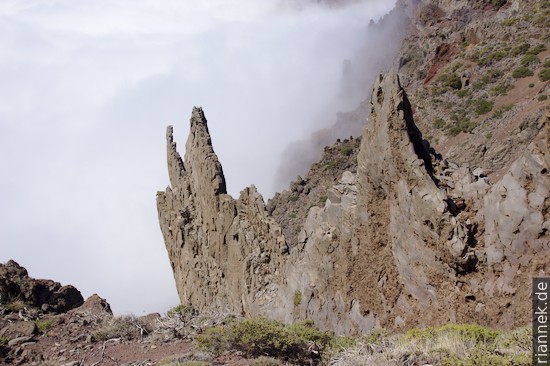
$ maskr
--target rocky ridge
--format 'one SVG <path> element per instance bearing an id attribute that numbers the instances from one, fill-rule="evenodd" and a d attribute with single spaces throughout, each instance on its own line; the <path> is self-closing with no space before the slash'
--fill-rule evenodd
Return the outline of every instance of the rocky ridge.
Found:
<path id="1" fill-rule="evenodd" d="M 220 187 L 224 186 L 223 172 L 213 151 L 202 109 L 194 108 L 184 162 L 178 155 L 168 128 L 168 156 L 172 185 L 157 195 L 160 223 L 173 267 L 181 301 L 202 310 L 224 310 L 248 316 L 266 316 L 288 322 L 304 318 L 311 318 L 321 327 L 345 334 L 366 332 L 376 326 L 399 328 L 447 322 L 476 322 L 492 326 L 511 327 L 528 322 L 529 297 L 524 283 L 535 273 L 544 273 L 541 264 L 549 261 L 548 217 L 548 195 L 550 184 L 548 173 L 548 112 L 539 122 L 540 132 L 523 156 L 516 160 L 502 180 L 492 185 L 480 169 L 473 172 L 467 167 L 447 162 L 430 147 L 416 126 L 411 105 L 395 74 L 390 73 L 376 81 L 372 95 L 369 123 L 362 135 L 357 174 L 345 170 L 338 182 L 328 190 L 325 202 L 311 207 L 299 234 L 290 241 L 266 209 L 263 199 L 253 187 L 245 189 L 238 200 L 233 199 Z M 526 179 L 533 183 L 504 196 L 502 192 Z M 512 230 L 509 210 L 514 210 Z"/>

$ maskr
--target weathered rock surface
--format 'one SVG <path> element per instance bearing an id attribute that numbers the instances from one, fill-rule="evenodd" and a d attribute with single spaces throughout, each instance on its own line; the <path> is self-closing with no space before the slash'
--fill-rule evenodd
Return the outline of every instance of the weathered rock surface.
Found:
<path id="1" fill-rule="evenodd" d="M 0 264 L 0 302 L 4 303 L 15 300 L 21 301 L 31 307 L 39 308 L 45 312 L 63 313 L 81 305 L 84 301 L 80 292 L 74 287 L 70 285 L 64 286 L 57 282 L 51 280 L 35 279 L 29 277 L 26 269 L 22 267 L 14 261 L 10 260 L 5 264 Z"/>
<path id="2" fill-rule="evenodd" d="M 506 327 L 521 325 L 529 321 L 529 298 L 527 282 L 533 274 L 544 274 L 550 260 L 548 204 L 549 185 L 548 114 L 539 120 L 539 134 L 522 157 L 514 162 L 503 179 L 492 186 L 481 170 L 446 162 L 430 148 L 415 125 L 411 105 L 395 74 L 377 78 L 371 98 L 369 122 L 362 135 L 357 172 L 344 171 L 339 180 L 328 189 L 323 201 L 316 196 L 298 234 L 287 237 L 266 209 L 263 199 L 253 186 L 244 190 L 237 201 L 226 193 L 222 168 L 213 150 L 203 111 L 199 107 L 193 110 L 184 161 L 177 153 L 170 126 L 167 136 L 171 187 L 157 194 L 160 223 L 181 299 L 201 311 L 227 311 L 250 316 L 262 315 L 288 322 L 304 318 L 311 318 L 320 326 L 344 334 L 366 332 L 376 326 L 395 328 L 459 321 Z M 310 178 L 293 183 L 292 201 L 297 202 L 313 191 L 306 188 Z M 280 198 L 270 212 L 283 208 Z"/>
<path id="3" fill-rule="evenodd" d="M 268 218 L 263 199 L 254 186 L 243 190 L 239 199 L 235 200 L 226 193 L 225 180 L 221 165 L 213 150 L 207 124 L 202 109 L 194 107 L 191 119 L 190 134 L 186 145 L 185 162 L 181 159 L 173 139 L 171 126 L 167 132 L 169 172 L 171 187 L 157 194 L 157 199 L 160 222 L 180 296 L 182 302 L 189 303 L 202 310 L 228 311 L 249 314 L 261 314 L 272 301 L 282 280 L 280 269 L 288 251 L 281 229 L 272 218 Z"/>
<path id="4" fill-rule="evenodd" d="M 79 314 L 100 316 L 105 315 L 111 315 L 113 314 L 109 303 L 104 299 L 100 297 L 96 294 L 91 295 L 81 306 L 70 311 L 69 314 Z"/>

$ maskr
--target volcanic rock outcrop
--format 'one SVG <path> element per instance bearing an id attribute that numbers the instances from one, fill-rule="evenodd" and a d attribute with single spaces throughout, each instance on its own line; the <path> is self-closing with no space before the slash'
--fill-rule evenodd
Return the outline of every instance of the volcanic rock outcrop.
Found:
<path id="1" fill-rule="evenodd" d="M 184 161 L 178 154 L 170 126 L 167 134 L 170 187 L 157 194 L 159 218 L 181 301 L 203 311 L 225 311 L 250 316 L 264 316 L 288 322 L 305 318 L 313 319 L 320 327 L 342 334 L 364 333 L 376 326 L 398 328 L 458 321 L 505 327 L 521 326 L 529 320 L 529 282 L 532 275 L 543 275 L 550 260 L 549 217 L 548 211 L 550 191 L 548 113 L 540 119 L 539 135 L 499 182 L 492 185 L 482 172 L 448 162 L 435 152 L 416 127 L 411 106 L 396 74 L 391 73 L 376 80 L 371 99 L 369 121 L 362 135 L 357 174 L 346 170 L 334 186 L 328 187 L 323 202 L 313 201 L 298 236 L 285 237 L 282 228 L 267 210 L 262 197 L 253 186 L 245 189 L 237 201 L 227 194 L 222 168 L 214 152 L 203 111 L 199 107 L 193 110 Z M 281 199 L 271 205 L 269 212 L 281 212 Z M 308 196 L 310 190 L 297 190 L 296 194 Z"/>
<path id="2" fill-rule="evenodd" d="M 64 286 L 57 282 L 51 280 L 39 279 L 34 279 L 28 276 L 27 270 L 11 259 L 5 264 L 0 264 L 0 303 L 5 303 L 16 300 L 26 304 L 30 307 L 38 308 L 45 312 L 62 313 L 66 312 L 83 304 L 84 300 L 80 292 L 74 287 L 70 285 Z"/>

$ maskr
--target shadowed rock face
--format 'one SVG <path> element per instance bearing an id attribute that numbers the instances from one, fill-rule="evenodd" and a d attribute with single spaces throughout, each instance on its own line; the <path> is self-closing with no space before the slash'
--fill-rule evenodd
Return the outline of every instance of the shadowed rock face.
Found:
<path id="1" fill-rule="evenodd" d="M 168 158 L 171 186 L 157 194 L 159 218 L 181 301 L 203 311 L 226 311 L 251 316 L 264 316 L 288 322 L 306 318 L 312 319 L 321 327 L 341 334 L 364 333 L 376 326 L 399 328 L 459 321 L 506 327 L 522 325 L 530 320 L 529 282 L 532 274 L 543 274 L 550 259 L 548 198 L 550 190 L 548 138 L 549 114 L 541 118 L 539 135 L 499 182 L 492 186 L 482 173 L 442 160 L 424 140 L 415 124 L 410 103 L 394 72 L 376 80 L 370 102 L 369 123 L 362 135 L 356 174 L 346 171 L 336 183 L 326 188 L 326 201 L 311 205 L 298 236 L 285 239 L 282 228 L 267 212 L 262 198 L 254 187 L 245 188 L 237 201 L 226 193 L 222 168 L 214 152 L 203 111 L 198 107 L 193 110 L 184 161 L 177 152 L 170 126 L 167 134 Z"/>
<path id="2" fill-rule="evenodd" d="M 83 304 L 84 300 L 80 292 L 74 287 L 70 285 L 64 286 L 57 282 L 51 280 L 39 279 L 34 279 L 28 276 L 27 270 L 11 259 L 5 264 L 0 264 L 0 304 L 8 304 L 12 301 L 21 301 L 31 307 L 38 308 L 45 312 L 62 313 L 66 312 Z"/>

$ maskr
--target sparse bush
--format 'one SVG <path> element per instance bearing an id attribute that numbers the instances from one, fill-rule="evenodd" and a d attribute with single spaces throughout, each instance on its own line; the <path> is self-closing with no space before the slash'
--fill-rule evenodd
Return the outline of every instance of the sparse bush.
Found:
<path id="1" fill-rule="evenodd" d="M 462 89 L 463 90 L 458 90 L 456 94 L 457 94 L 458 97 L 462 98 L 469 95 L 470 94 L 468 90 Z"/>
<path id="2" fill-rule="evenodd" d="M 166 315 L 168 318 L 181 317 L 187 317 L 191 316 L 196 315 L 196 313 L 195 309 L 191 306 L 187 304 L 180 304 L 167 311 Z"/>
<path id="3" fill-rule="evenodd" d="M 483 366 L 502 365 L 523 366 L 530 365 L 531 359 L 531 350 L 516 345 L 521 344 L 528 346 L 531 341 L 529 327 L 521 328 L 511 333 L 500 334 L 496 331 L 475 325 L 448 324 L 443 326 L 424 329 L 414 329 L 401 336 L 390 336 L 384 335 L 374 344 L 362 342 L 355 347 L 349 348 L 333 356 L 330 361 L 331 366 L 386 365 L 391 366 L 432 364 L 436 365 Z"/>
<path id="4" fill-rule="evenodd" d="M 10 340 L 10 338 L 6 336 L 2 335 L 0 335 L 0 347 L 4 346 L 8 346 L 7 345 Z"/>
<path id="5" fill-rule="evenodd" d="M 491 90 L 492 95 L 506 95 L 509 90 L 513 89 L 513 85 L 507 82 L 503 82 L 498 84 L 494 87 Z"/>
<path id="6" fill-rule="evenodd" d="M 331 337 L 315 328 L 312 321 L 305 321 L 287 326 L 281 323 L 262 318 L 237 321 L 224 326 L 220 326 L 207 329 L 198 339 L 199 345 L 217 355 L 226 350 L 234 350 L 242 352 L 248 356 L 255 357 L 264 355 L 301 362 L 319 359 L 323 351 L 329 343 Z"/>
<path id="7" fill-rule="evenodd" d="M 545 68 L 539 72 L 539 79 L 544 82 L 550 80 L 550 67 L 546 68 Z"/>
<path id="8" fill-rule="evenodd" d="M 185 354 L 169 356 L 159 361 L 158 366 L 211 366 L 212 355 L 206 353 L 200 352 L 191 352 Z"/>
<path id="9" fill-rule="evenodd" d="M 474 109 L 476 114 L 481 115 L 485 114 L 491 111 L 493 107 L 494 103 L 492 101 L 485 99 L 478 99 L 473 101 Z"/>
<path id="10" fill-rule="evenodd" d="M 485 84 L 487 84 L 492 83 L 496 81 L 501 77 L 502 77 L 503 73 L 501 70 L 497 69 L 490 69 L 485 73 L 481 79 Z"/>
<path id="11" fill-rule="evenodd" d="M 515 56 L 519 55 L 524 54 L 530 49 L 530 44 L 525 42 L 520 45 L 513 48 L 512 50 L 512 54 Z"/>
<path id="12" fill-rule="evenodd" d="M 486 85 L 486 83 L 481 80 L 474 83 L 473 82 L 472 88 L 476 91 L 484 89 Z"/>
<path id="13" fill-rule="evenodd" d="M 528 68 L 525 66 L 520 66 L 513 70 L 512 75 L 515 78 L 522 78 L 526 77 L 533 76 L 533 72 Z"/>
<path id="14" fill-rule="evenodd" d="M 301 303 L 302 299 L 302 295 L 301 291 L 297 290 L 296 290 L 294 294 L 293 302 L 295 307 L 299 306 Z"/>
<path id="15" fill-rule="evenodd" d="M 543 101 L 547 100 L 547 95 L 543 94 L 541 95 L 539 95 L 537 99 L 539 101 Z"/>
<path id="16" fill-rule="evenodd" d="M 493 0 L 491 1 L 494 7 L 498 9 L 499 8 L 506 4 L 507 0 Z"/>
<path id="17" fill-rule="evenodd" d="M 439 129 L 441 129 L 445 127 L 446 123 L 442 118 L 437 118 L 433 123 L 433 127 Z"/>
<path id="18" fill-rule="evenodd" d="M 446 87 L 449 87 L 454 89 L 459 90 L 462 88 L 462 83 L 461 79 L 459 75 L 455 73 L 451 73 L 453 74 L 445 74 L 441 76 L 438 80 L 442 82 Z"/>
<path id="19" fill-rule="evenodd" d="M 281 366 L 281 362 L 275 358 L 263 356 L 260 356 L 260 357 L 256 359 L 251 362 L 251 366 Z"/>
<path id="20" fill-rule="evenodd" d="M 103 341 L 115 338 L 120 338 L 130 340 L 139 338 L 143 336 L 143 331 L 144 329 L 135 316 L 122 316 L 120 317 L 114 317 L 106 319 L 101 327 L 93 333 L 94 338 L 99 341 Z"/>
<path id="21" fill-rule="evenodd" d="M 358 344 L 358 340 L 354 338 L 345 336 L 333 336 L 328 346 L 329 352 L 333 354 L 354 347 Z"/>
<path id="22" fill-rule="evenodd" d="M 353 152 L 353 147 L 349 146 L 344 146 L 340 148 L 340 153 L 346 156 L 350 156 Z"/>
<path id="23" fill-rule="evenodd" d="M 488 66 L 502 60 L 508 56 L 507 52 L 503 50 L 497 50 L 490 53 L 489 53 L 482 57 L 478 60 L 478 64 L 481 66 Z"/>
<path id="24" fill-rule="evenodd" d="M 0 296 L 0 307 L 4 309 L 6 311 L 10 313 L 17 312 L 24 309 L 24 308 L 29 306 L 31 305 L 27 303 L 22 300 L 19 296 L 14 296 L 8 295 L 6 296 Z"/>
<path id="25" fill-rule="evenodd" d="M 546 59 L 543 64 L 543 67 L 548 68 L 550 68 L 550 59 Z"/>
<path id="26" fill-rule="evenodd" d="M 500 335 L 500 332 L 474 324 L 449 324 L 438 327 L 431 327 L 423 329 L 412 329 L 406 333 L 403 339 L 412 341 L 417 340 L 424 342 L 428 342 L 445 335 L 456 335 L 463 339 L 476 343 L 490 344 L 494 343 L 495 339 Z"/>
<path id="27" fill-rule="evenodd" d="M 510 18 L 501 22 L 501 25 L 506 26 L 511 26 L 516 24 L 519 20 L 519 18 Z"/>
<path id="28" fill-rule="evenodd" d="M 536 46 L 529 49 L 526 53 L 528 55 L 535 55 L 535 56 L 544 51 L 547 49 L 545 45 L 544 44 L 540 44 Z"/>
<path id="29" fill-rule="evenodd" d="M 39 332 L 41 333 L 45 333 L 55 325 L 55 319 L 53 318 L 49 318 L 45 319 L 42 319 L 35 321 L 35 323 Z"/>
<path id="30" fill-rule="evenodd" d="M 535 84 L 534 83 L 530 83 L 528 86 L 529 88 L 533 88 Z"/>
<path id="31" fill-rule="evenodd" d="M 524 55 L 521 61 L 521 65 L 525 66 L 529 66 L 529 65 L 538 63 L 540 62 L 536 54 L 529 54 L 529 53 Z"/>
<path id="32" fill-rule="evenodd" d="M 495 110 L 493 114 L 493 118 L 501 118 L 504 113 L 505 112 L 510 111 L 513 107 L 515 105 L 511 104 L 507 104 L 500 107 L 496 110 Z"/>

